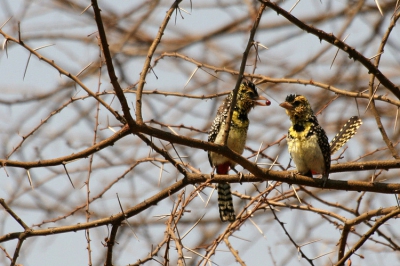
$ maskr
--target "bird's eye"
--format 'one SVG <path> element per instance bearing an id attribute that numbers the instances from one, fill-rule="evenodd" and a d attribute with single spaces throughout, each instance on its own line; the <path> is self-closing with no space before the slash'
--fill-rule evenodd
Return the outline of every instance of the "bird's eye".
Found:
<path id="1" fill-rule="evenodd" d="M 301 102 L 297 100 L 293 102 L 293 106 L 297 107 L 300 103 Z"/>

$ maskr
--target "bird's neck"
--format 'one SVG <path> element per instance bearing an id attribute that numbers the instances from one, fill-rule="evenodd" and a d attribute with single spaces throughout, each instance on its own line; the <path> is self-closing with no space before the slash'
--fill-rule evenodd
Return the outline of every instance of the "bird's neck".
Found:
<path id="1" fill-rule="evenodd" d="M 292 126 L 295 131 L 297 132 L 301 132 L 305 130 L 310 127 L 311 124 L 313 124 L 313 121 L 312 116 L 307 116 L 299 118 L 297 117 L 291 117 Z"/>
<path id="2" fill-rule="evenodd" d="M 241 128 L 247 128 L 249 125 L 248 112 L 243 111 L 239 109 L 240 110 L 236 110 L 236 107 L 235 110 L 234 110 L 231 122 L 234 127 Z"/>
<path id="3" fill-rule="evenodd" d="M 305 130 L 309 130 L 312 125 L 314 125 L 314 126 L 318 124 L 317 118 L 312 114 L 308 114 L 310 115 L 300 116 L 302 117 L 296 117 L 294 116 L 290 117 L 292 124 L 292 128 L 297 132 L 301 132 Z"/>

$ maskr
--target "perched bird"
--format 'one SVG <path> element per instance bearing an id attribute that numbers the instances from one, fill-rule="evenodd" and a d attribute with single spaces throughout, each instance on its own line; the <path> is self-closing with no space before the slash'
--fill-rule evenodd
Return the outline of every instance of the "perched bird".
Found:
<path id="1" fill-rule="evenodd" d="M 245 80 L 240 86 L 237 94 L 236 103 L 233 107 L 233 111 L 228 138 L 226 143 L 229 148 L 239 154 L 242 154 L 244 150 L 249 124 L 248 114 L 252 108 L 258 105 L 267 106 L 265 105 L 270 105 L 270 101 L 266 98 L 258 95 L 255 85 L 251 82 Z M 233 90 L 227 97 L 219 108 L 208 135 L 208 141 L 217 144 L 222 144 L 226 121 L 229 114 L 233 98 Z M 217 185 L 218 195 L 218 201 L 220 217 L 222 221 L 228 221 L 233 222 L 235 219 L 235 214 L 232 199 L 230 184 L 228 183 L 221 183 Z M 217 153 L 213 152 L 208 152 L 209 161 L 211 166 L 216 169 L 217 174 L 225 175 L 228 174 L 229 169 L 234 167 L 236 163 Z"/>
<path id="2" fill-rule="evenodd" d="M 356 116 L 352 117 L 342 128 L 338 134 L 334 138 L 330 144 L 325 132 L 319 124 L 307 99 L 301 95 L 292 94 L 287 96 L 285 101 L 279 105 L 285 109 L 291 121 L 292 125 L 289 129 L 287 137 L 288 149 L 292 159 L 296 165 L 297 171 L 301 174 L 312 177 L 313 174 L 322 174 L 323 185 L 324 187 L 329 176 L 331 161 L 331 154 L 338 150 L 356 133 L 358 128 L 362 123 L 360 119 Z"/>

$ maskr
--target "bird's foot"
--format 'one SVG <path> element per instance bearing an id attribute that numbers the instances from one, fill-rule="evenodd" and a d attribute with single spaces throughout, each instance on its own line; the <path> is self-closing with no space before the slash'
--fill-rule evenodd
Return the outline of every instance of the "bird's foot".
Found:
<path id="1" fill-rule="evenodd" d="M 242 172 L 238 172 L 239 182 L 242 186 L 243 173 Z"/>
<path id="2" fill-rule="evenodd" d="M 244 176 L 242 172 L 237 171 L 234 167 L 231 167 L 231 171 L 232 170 L 238 175 L 239 179 L 239 183 L 242 184 L 242 182 L 243 176 Z"/>
<path id="3" fill-rule="evenodd" d="M 210 174 L 210 178 L 213 179 L 215 175 L 215 171 L 216 167 L 214 165 L 212 171 Z"/>
<path id="4" fill-rule="evenodd" d="M 290 173 L 290 177 L 293 178 L 295 178 L 296 175 L 300 173 L 297 171 L 291 171 Z"/>
<path id="5" fill-rule="evenodd" d="M 322 178 L 323 183 L 322 186 L 324 188 L 328 179 L 328 175 L 323 175 Z"/>

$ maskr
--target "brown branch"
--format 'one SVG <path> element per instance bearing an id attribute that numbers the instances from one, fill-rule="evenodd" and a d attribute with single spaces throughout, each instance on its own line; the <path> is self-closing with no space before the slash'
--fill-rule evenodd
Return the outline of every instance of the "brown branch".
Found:
<path id="1" fill-rule="evenodd" d="M 104 264 L 106 266 L 112 266 L 113 248 L 116 242 L 116 237 L 119 227 L 120 229 L 121 224 L 119 223 L 114 223 L 109 237 L 107 237 L 107 239 L 106 243 L 107 247 L 106 260 Z"/>
<path id="2" fill-rule="evenodd" d="M 339 39 L 331 33 L 329 34 L 321 30 L 308 25 L 304 23 L 285 10 L 280 7 L 275 3 L 265 0 L 258 0 L 277 12 L 278 15 L 282 15 L 284 17 L 293 24 L 305 31 L 316 36 L 321 40 L 324 40 L 329 43 L 337 47 L 348 54 L 350 58 L 360 62 L 368 71 L 368 73 L 373 73 L 383 86 L 384 86 L 390 91 L 400 100 L 400 88 L 390 81 L 379 69 L 374 66 L 369 59 L 365 57 L 355 49 Z"/>
<path id="3" fill-rule="evenodd" d="M 1 237 L 0 238 L 0 243 L 14 239 L 25 239 L 30 237 L 39 236 L 43 236 L 53 234 L 58 234 L 62 233 L 79 231 L 84 230 L 89 228 L 93 228 L 110 224 L 116 224 L 120 223 L 125 219 L 133 216 L 138 214 L 154 205 L 173 194 L 179 191 L 183 188 L 189 184 L 186 179 L 182 179 L 170 186 L 133 207 L 126 210 L 125 209 L 125 213 L 121 213 L 115 214 L 109 217 L 96 220 L 90 222 L 75 224 L 77 225 L 60 226 L 60 227 L 44 229 L 32 230 L 21 232 L 10 233 Z"/>
<path id="4" fill-rule="evenodd" d="M 261 4 L 259 8 L 258 13 L 251 30 L 250 33 L 249 39 L 245 50 L 243 53 L 243 55 L 238 75 L 238 78 L 235 87 L 233 91 L 232 102 L 230 105 L 230 110 L 225 122 L 225 126 L 224 131 L 221 137 L 223 140 L 222 145 L 226 145 L 229 134 L 234 107 L 236 104 L 238 91 L 242 81 L 244 72 L 246 66 L 247 58 L 249 54 L 250 50 L 253 45 L 254 41 L 254 37 L 260 21 L 264 10 L 266 5 L 262 4 Z"/>
<path id="5" fill-rule="evenodd" d="M 344 223 L 340 240 L 338 246 L 339 246 L 338 257 L 339 261 L 344 255 L 345 250 L 347 243 L 347 239 L 349 234 L 355 225 L 356 225 L 362 222 L 365 222 L 376 216 L 387 215 L 394 211 L 395 211 L 399 208 L 396 207 L 391 207 L 387 208 L 382 208 L 375 210 L 369 211 L 360 215 L 355 218 L 350 220 L 346 220 Z"/>
<path id="6" fill-rule="evenodd" d="M 17 258 L 18 258 L 23 244 L 26 238 L 24 236 L 27 234 L 22 233 L 21 238 L 18 239 L 18 242 L 15 249 L 12 261 L 11 262 L 10 266 L 15 266 L 16 264 Z"/>
<path id="7" fill-rule="evenodd" d="M 94 145 L 89 148 L 77 153 L 71 155 L 60 157 L 54 159 L 42 160 L 30 162 L 26 162 L 16 161 L 10 160 L 0 159 L 0 165 L 3 167 L 7 166 L 10 167 L 18 167 L 26 169 L 41 167 L 54 166 L 66 164 L 75 160 L 80 159 L 86 158 L 91 155 L 103 149 L 112 145 L 117 141 L 129 134 L 129 130 L 126 128 L 119 131 L 110 137 L 105 140 L 101 141 Z"/>
<path id="8" fill-rule="evenodd" d="M 141 110 L 141 96 L 148 68 L 153 54 L 160 41 L 167 24 L 172 13 L 178 6 L 181 0 L 175 1 L 168 12 L 161 26 L 158 34 L 149 50 L 149 53 L 143 69 L 141 75 L 137 90 L 136 109 L 136 116 L 137 122 L 134 121 L 129 111 L 130 110 L 125 97 L 116 77 L 111 57 L 103 24 L 101 19 L 100 10 L 96 0 L 92 0 L 92 5 L 94 10 L 96 23 L 98 27 L 100 38 L 107 67 L 111 82 L 122 107 L 124 114 L 129 126 L 132 130 L 132 134 L 136 125 L 143 125 Z M 155 149 L 174 165 L 182 174 L 185 170 L 165 151 L 160 149 L 138 132 L 135 132 L 142 140 Z"/>
<path id="9" fill-rule="evenodd" d="M 214 255 L 219 244 L 226 239 L 236 231 L 238 231 L 243 224 L 259 209 L 261 204 L 263 203 L 262 199 L 266 197 L 273 190 L 276 185 L 270 186 L 264 191 L 260 193 L 255 197 L 251 197 L 245 196 L 241 198 L 248 197 L 250 200 L 238 215 L 236 220 L 227 227 L 223 233 L 221 233 L 207 249 L 206 256 L 202 259 L 207 261 Z M 197 264 L 200 265 L 201 261 Z M 234 191 L 233 194 L 237 194 Z"/>
<path id="10" fill-rule="evenodd" d="M 76 76 L 68 72 L 56 64 L 54 61 L 47 58 L 38 53 L 36 50 L 27 45 L 23 42 L 11 37 L 11 36 L 7 34 L 1 29 L 0 30 L 0 34 L 4 36 L 5 37 L 7 41 L 11 41 L 18 44 L 27 50 L 32 54 L 33 54 L 40 60 L 45 62 L 55 69 L 61 74 L 64 75 L 75 82 L 92 97 L 96 99 L 96 101 L 100 102 L 103 106 L 115 116 L 119 121 L 123 120 L 123 118 L 114 110 L 103 100 L 94 93 Z"/>
<path id="11" fill-rule="evenodd" d="M 64 226 L 46 229 L 32 230 L 21 232 L 10 233 L 1 237 L 0 238 L 0 242 L 8 241 L 12 239 L 24 239 L 35 236 L 43 235 L 58 234 L 68 232 L 78 231 L 109 224 L 115 224 L 120 223 L 125 219 L 131 217 L 156 204 L 162 200 L 179 191 L 189 184 L 199 183 L 211 180 L 205 178 L 208 175 L 190 174 L 188 173 L 186 178 L 178 181 L 174 184 L 151 197 L 139 204 L 125 211 L 125 216 L 122 212 L 109 217 L 85 223 L 81 223 L 76 225 Z M 368 182 L 352 181 L 338 181 L 330 180 L 329 185 L 333 188 L 337 183 L 337 186 L 344 190 L 353 190 L 357 191 L 362 190 L 362 188 L 372 191 L 384 193 L 385 189 L 393 190 L 385 193 L 394 193 L 393 191 L 397 191 L 400 190 L 400 184 L 386 184 L 378 183 L 372 184 Z M 222 176 L 216 175 L 212 180 L 214 182 L 243 182 L 247 181 L 252 182 L 260 181 L 261 180 L 250 175 L 246 175 L 241 178 L 236 175 L 234 176 Z M 316 180 L 308 177 L 298 176 L 289 178 L 296 181 L 298 183 L 315 183 Z M 277 172 L 277 174 L 283 178 L 288 178 L 285 173 Z M 275 172 L 265 170 L 266 173 L 270 173 Z"/>
<path id="12" fill-rule="evenodd" d="M 361 238 L 342 258 L 341 253 L 340 251 L 339 254 L 339 261 L 334 265 L 344 265 L 345 261 L 360 248 L 369 237 L 376 232 L 377 229 L 388 220 L 391 218 L 396 216 L 400 214 L 400 208 L 396 207 L 394 207 L 395 209 L 378 220 L 376 222 Z"/>
<path id="13" fill-rule="evenodd" d="M 245 266 L 246 265 L 244 261 L 240 258 L 239 253 L 238 251 L 233 248 L 230 242 L 227 237 L 224 237 L 224 241 L 227 246 L 232 254 L 235 258 L 238 263 L 243 266 Z"/>
<path id="14" fill-rule="evenodd" d="M 137 89 L 136 100 L 136 106 L 135 110 L 137 123 L 141 124 L 143 123 L 142 112 L 142 93 L 148 71 L 150 66 L 151 60 L 156 49 L 161 40 L 167 25 L 173 12 L 177 9 L 179 4 L 183 0 L 176 0 L 171 6 L 169 10 L 168 10 L 156 36 L 153 41 L 148 51 L 145 62 L 142 69 Z"/>
<path id="15" fill-rule="evenodd" d="M 120 117 L 119 121 L 124 124 L 126 123 L 125 118 L 128 120 L 132 119 L 129 110 L 130 110 L 125 97 L 118 81 L 118 79 L 115 73 L 114 67 L 112 61 L 111 54 L 109 50 L 107 39 L 100 12 L 101 11 L 98 5 L 97 0 L 91 0 L 92 5 L 99 34 L 102 48 L 107 67 L 107 68 L 111 83 L 113 87 L 117 97 L 121 105 L 124 115 L 124 119 Z"/>
<path id="16" fill-rule="evenodd" d="M 36 132 L 47 122 L 55 115 L 59 113 L 65 108 L 70 106 L 76 99 L 71 99 L 65 103 L 60 107 L 50 113 L 46 118 L 42 119 L 41 120 L 40 124 L 38 125 L 29 132 L 29 133 L 22 136 L 22 140 L 15 146 L 11 152 L 7 154 L 6 159 L 7 159 L 20 148 L 25 141 Z M 54 92 L 51 93 L 54 94 Z M 91 96 L 86 96 L 89 97 Z"/>
<path id="17" fill-rule="evenodd" d="M 375 75 L 373 72 L 370 76 L 369 85 L 369 95 L 371 99 L 370 104 L 372 112 L 375 118 L 376 123 L 384 141 L 386 144 L 392 155 L 396 159 L 400 159 L 400 157 L 397 152 L 389 138 L 383 125 L 381 121 L 380 116 L 377 109 L 373 98 L 374 92 L 374 83 Z M 378 68 L 381 56 L 384 50 L 384 48 L 388 40 L 389 36 L 397 21 L 400 17 L 400 12 L 395 16 L 394 16 L 388 28 L 383 37 L 379 48 L 377 52 L 378 55 L 376 56 L 374 66 Z"/>
<path id="18" fill-rule="evenodd" d="M 21 218 L 8 206 L 3 198 L 0 198 L 0 204 L 18 223 L 19 224 L 26 230 L 29 230 L 29 228 Z"/>
<path id="19" fill-rule="evenodd" d="M 11 263 L 13 259 L 11 257 L 8 253 L 6 249 L 0 246 L 0 248 L 4 253 L 7 259 L 8 258 L 10 261 Z"/>
<path id="20" fill-rule="evenodd" d="M 153 246 L 151 252 L 149 252 L 149 254 L 146 258 L 142 259 L 139 259 L 136 263 L 132 264 L 129 264 L 129 266 L 137 266 L 142 265 L 151 260 L 153 260 L 153 257 L 157 255 L 158 251 L 160 251 L 163 246 L 169 241 L 169 235 L 166 233 L 165 232 L 164 238 L 153 250 Z"/>
<path id="21" fill-rule="evenodd" d="M 315 187 L 320 187 L 322 183 L 320 179 L 306 178 L 299 175 L 295 176 L 289 172 L 280 172 L 260 168 L 255 164 L 224 146 L 175 135 L 161 130 L 149 127 L 145 125 L 136 125 L 134 133 L 140 132 L 158 138 L 175 143 L 195 148 L 212 151 L 223 155 L 233 160 L 251 172 L 254 175 L 246 175 L 242 182 L 252 182 L 270 180 L 285 182 L 291 184 L 305 185 Z M 21 167 L 27 169 L 36 167 L 60 165 L 64 162 L 86 157 L 93 153 L 110 145 L 129 133 L 128 127 L 125 127 L 109 138 L 85 150 L 69 156 L 62 157 L 55 159 L 32 162 L 24 162 L 5 160 L 0 160 L 0 165 L 7 166 Z M 395 193 L 400 191 L 397 184 L 370 183 L 358 181 L 345 181 L 327 180 L 326 189 L 342 189 L 359 191 L 370 191 L 384 193 Z M 332 165 L 331 172 L 357 171 L 361 171 L 379 169 L 389 169 L 400 168 L 400 161 L 382 161 L 360 162 L 335 165 Z M 220 182 L 239 182 L 238 176 L 225 176 L 231 178 L 225 179 Z M 196 175 L 197 182 L 203 182 L 209 178 L 209 175 Z M 168 154 L 160 149 L 158 152 L 164 156 Z M 179 165 L 173 160 L 169 161 L 175 166 Z M 187 172 L 182 168 L 180 168 L 181 173 Z"/>
<path id="22" fill-rule="evenodd" d="M 313 260 L 307 257 L 301 249 L 301 248 L 294 240 L 290 235 L 286 229 L 284 223 L 279 220 L 273 208 L 270 208 L 271 211 L 275 219 L 284 231 L 287 236 L 292 244 L 296 247 L 298 253 L 299 252 L 301 254 L 302 258 L 306 259 L 307 261 L 310 265 L 314 265 L 313 262 Z M 268 204 L 268 201 L 267 202 Z"/>
<path id="23" fill-rule="evenodd" d="M 104 189 L 95 196 L 90 199 L 89 203 L 91 203 L 103 197 L 105 193 L 109 190 L 129 173 L 137 166 L 143 163 L 148 162 L 158 162 L 165 163 L 168 161 L 155 158 L 144 158 L 146 159 L 139 160 L 137 161 L 120 175 L 121 176 L 116 177 L 115 180 L 111 181 L 108 185 L 104 185 Z M 52 219 L 42 221 L 41 223 L 37 224 L 33 224 L 33 226 L 40 227 L 45 224 L 48 223 L 54 223 L 58 221 L 66 218 L 85 208 L 86 204 L 87 203 L 84 203 L 65 214 Z"/>
<path id="24" fill-rule="evenodd" d="M 207 95 L 195 95 L 182 93 L 174 92 L 162 91 L 155 89 L 153 90 L 144 90 L 143 89 L 142 94 L 170 96 L 180 97 L 188 99 L 200 99 L 202 100 L 207 99 L 211 99 L 216 98 L 221 96 L 225 96 L 229 94 L 231 92 L 230 91 L 218 93 Z M 137 91 L 138 90 L 130 89 L 129 90 L 125 90 L 125 92 L 129 92 L 136 93 Z"/>
<path id="25" fill-rule="evenodd" d="M 358 98 L 371 99 L 368 93 L 357 92 L 353 92 L 340 89 L 332 85 L 312 80 L 297 79 L 283 78 L 273 78 L 265 76 L 260 74 L 255 74 L 245 73 L 242 75 L 249 78 L 253 78 L 258 80 L 260 84 L 268 82 L 277 84 L 282 83 L 288 84 L 292 84 L 309 85 L 321 88 L 326 90 L 331 91 L 337 94 L 350 97 Z M 218 67 L 200 62 L 189 57 L 175 52 L 164 52 L 157 60 L 163 59 L 161 58 L 166 57 L 174 57 L 182 59 L 186 61 L 194 64 L 200 68 L 205 68 L 210 69 L 217 73 L 219 72 L 228 73 L 236 76 L 239 75 L 239 72 L 226 67 Z M 383 101 L 400 107 L 400 101 L 393 99 L 389 98 L 384 95 L 373 95 L 375 100 Z"/>
<path id="26" fill-rule="evenodd" d="M 309 195 L 313 198 L 327 206 L 329 206 L 341 209 L 349 213 L 354 214 L 356 214 L 355 213 L 354 209 L 351 209 L 336 202 L 337 203 L 332 203 L 328 201 L 323 199 L 320 197 L 316 195 L 311 191 L 302 186 L 300 186 L 301 190 Z"/>

